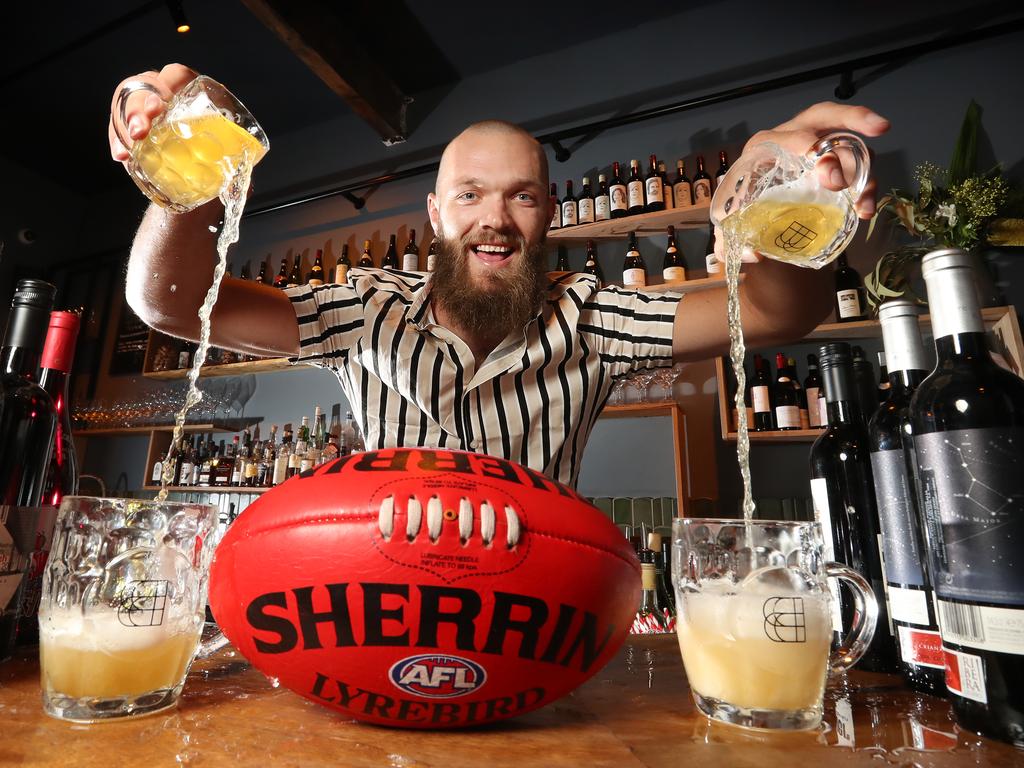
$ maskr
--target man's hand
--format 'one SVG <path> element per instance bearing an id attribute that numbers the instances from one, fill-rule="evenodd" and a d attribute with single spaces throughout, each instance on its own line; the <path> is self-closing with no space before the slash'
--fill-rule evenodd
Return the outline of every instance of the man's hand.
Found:
<path id="1" fill-rule="evenodd" d="M 181 64 L 168 64 L 158 72 L 150 71 L 127 78 L 118 85 L 112 96 L 111 117 L 108 123 L 108 140 L 112 159 L 123 163 L 129 159 L 129 151 L 118 138 L 113 123 L 117 98 L 123 87 L 129 81 L 143 81 L 154 85 L 168 99 L 197 77 L 198 73 Z M 138 90 L 128 96 L 125 107 L 125 124 L 129 138 L 133 141 L 143 140 L 149 132 L 152 122 L 164 109 L 166 104 L 164 99 L 147 90 Z"/>

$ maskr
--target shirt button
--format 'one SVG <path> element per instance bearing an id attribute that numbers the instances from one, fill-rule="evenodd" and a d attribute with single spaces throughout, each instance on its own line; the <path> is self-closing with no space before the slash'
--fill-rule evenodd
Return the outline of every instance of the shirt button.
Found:
<path id="1" fill-rule="evenodd" d="M 478 440 L 473 440 L 470 445 L 471 448 L 475 450 L 479 449 L 480 445 L 480 441 Z"/>

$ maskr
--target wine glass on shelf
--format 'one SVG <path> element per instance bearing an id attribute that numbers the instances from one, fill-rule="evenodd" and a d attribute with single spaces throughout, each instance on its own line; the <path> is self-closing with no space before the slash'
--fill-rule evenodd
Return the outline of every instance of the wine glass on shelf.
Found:
<path id="1" fill-rule="evenodd" d="M 638 391 L 637 403 L 644 403 L 648 402 L 647 397 L 648 390 L 656 374 L 656 369 L 639 369 L 632 374 L 631 378 L 633 386 Z"/>

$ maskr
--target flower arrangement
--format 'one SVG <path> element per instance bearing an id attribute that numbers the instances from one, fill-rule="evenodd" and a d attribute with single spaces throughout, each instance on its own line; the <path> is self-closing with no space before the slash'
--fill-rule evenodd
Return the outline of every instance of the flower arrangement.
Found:
<path id="1" fill-rule="evenodd" d="M 874 311 L 886 299 L 905 296 L 919 300 L 911 288 L 913 268 L 926 253 L 937 248 L 952 247 L 970 250 L 992 245 L 1024 245 L 1024 219 L 1010 217 L 1012 212 L 1021 209 L 1021 196 L 1002 176 L 998 167 L 986 172 L 977 172 L 977 137 L 980 126 L 980 108 L 973 100 L 967 110 L 951 163 L 947 170 L 927 161 L 916 168 L 914 175 L 919 190 L 915 195 L 896 188 L 881 198 L 868 230 L 869 238 L 880 216 L 884 213 L 917 241 L 885 253 L 865 280 L 869 303 Z"/>

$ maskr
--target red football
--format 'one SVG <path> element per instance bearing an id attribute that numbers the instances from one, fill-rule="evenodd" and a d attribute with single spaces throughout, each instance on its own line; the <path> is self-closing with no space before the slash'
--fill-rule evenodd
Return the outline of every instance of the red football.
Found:
<path id="1" fill-rule="evenodd" d="M 629 543 L 606 517 L 572 490 L 518 464 L 484 454 L 419 448 L 382 450 L 346 456 L 293 479 L 264 494 L 232 524 L 217 549 L 210 577 L 210 605 L 219 625 L 238 650 L 260 670 L 302 696 L 363 721 L 410 728 L 444 728 L 481 724 L 518 715 L 559 699 L 599 670 L 619 650 L 634 616 L 640 593 L 639 565 Z"/>

